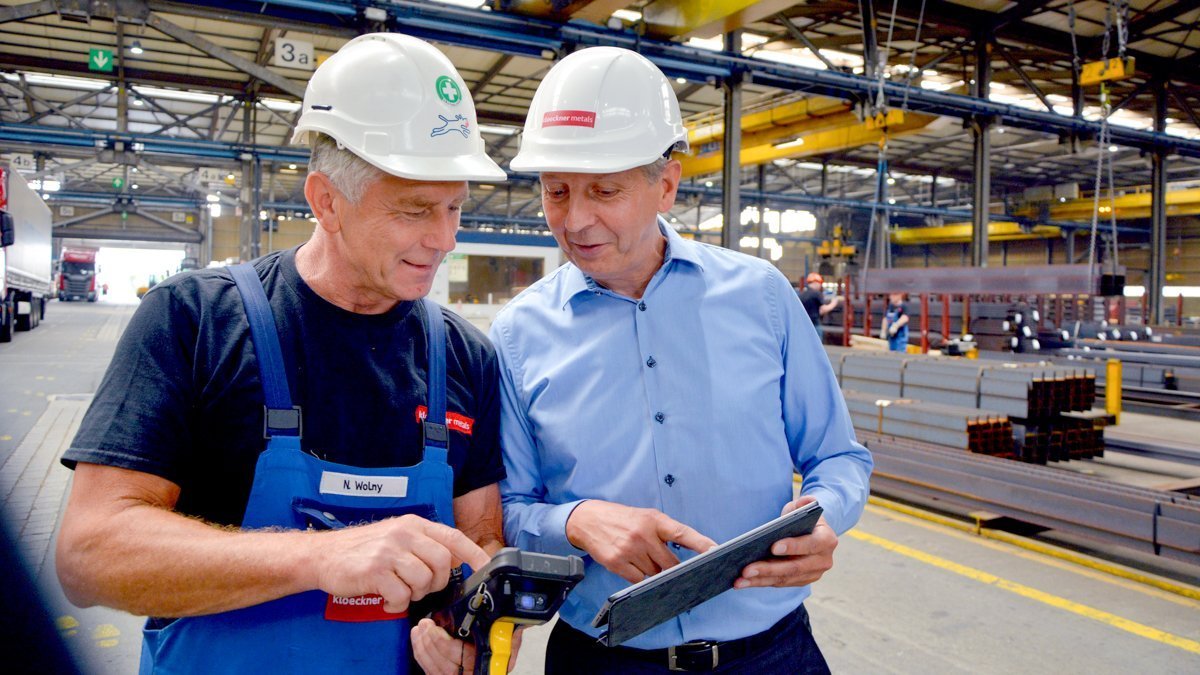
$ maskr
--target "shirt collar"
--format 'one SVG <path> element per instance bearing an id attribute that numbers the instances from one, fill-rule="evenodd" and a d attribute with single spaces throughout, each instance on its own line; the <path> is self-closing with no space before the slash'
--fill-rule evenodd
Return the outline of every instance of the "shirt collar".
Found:
<path id="1" fill-rule="evenodd" d="M 671 262 L 676 260 L 691 264 L 703 270 L 703 265 L 698 254 L 699 243 L 682 238 L 660 215 L 657 220 L 660 232 L 664 235 L 667 241 L 662 265 L 660 271 L 667 269 Z M 563 309 L 577 296 L 584 293 L 599 294 L 605 290 L 596 281 L 573 264 L 568 264 L 564 286 Z"/>

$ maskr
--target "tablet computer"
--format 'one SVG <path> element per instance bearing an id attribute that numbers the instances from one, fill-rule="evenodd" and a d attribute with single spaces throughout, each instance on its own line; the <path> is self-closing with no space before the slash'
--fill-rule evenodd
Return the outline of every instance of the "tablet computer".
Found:
<path id="1" fill-rule="evenodd" d="M 732 588 L 745 565 L 771 557 L 770 548 L 779 539 L 811 534 L 823 510 L 816 502 L 812 502 L 673 567 L 611 595 L 593 620 L 593 626 L 605 629 L 599 640 L 607 646 L 617 646 L 666 621 Z"/>

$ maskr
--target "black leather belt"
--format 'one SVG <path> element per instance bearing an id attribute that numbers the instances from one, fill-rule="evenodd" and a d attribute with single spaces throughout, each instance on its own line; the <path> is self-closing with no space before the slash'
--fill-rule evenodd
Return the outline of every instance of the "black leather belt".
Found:
<path id="1" fill-rule="evenodd" d="M 671 671 L 690 672 L 711 672 L 723 664 L 728 664 L 759 653 L 769 648 L 785 624 L 798 620 L 806 622 L 806 609 L 802 606 L 770 628 L 760 633 L 743 638 L 727 641 L 693 641 L 667 648 L 646 650 L 623 647 L 611 648 L 625 655 L 643 661 L 667 666 Z"/>

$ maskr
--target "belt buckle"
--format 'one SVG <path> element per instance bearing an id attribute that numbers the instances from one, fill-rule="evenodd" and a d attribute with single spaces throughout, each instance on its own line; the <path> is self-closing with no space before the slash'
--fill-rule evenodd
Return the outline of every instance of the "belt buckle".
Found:
<path id="1" fill-rule="evenodd" d="M 719 664 L 719 643 L 714 641 L 695 641 L 676 646 L 672 646 L 668 648 L 668 666 L 670 671 L 677 672 L 689 672 L 688 668 L 679 666 L 676 650 L 680 648 L 693 648 L 697 647 L 707 649 L 711 656 L 711 663 L 708 670 L 715 670 Z"/>

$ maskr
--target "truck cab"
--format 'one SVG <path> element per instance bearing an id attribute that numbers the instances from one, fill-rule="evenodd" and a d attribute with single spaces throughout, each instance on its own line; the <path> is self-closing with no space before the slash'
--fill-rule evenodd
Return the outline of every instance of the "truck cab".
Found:
<path id="1" fill-rule="evenodd" d="M 64 248 L 61 254 L 57 290 L 58 300 L 67 301 L 78 299 L 95 302 L 98 295 L 96 279 L 96 249 Z"/>

